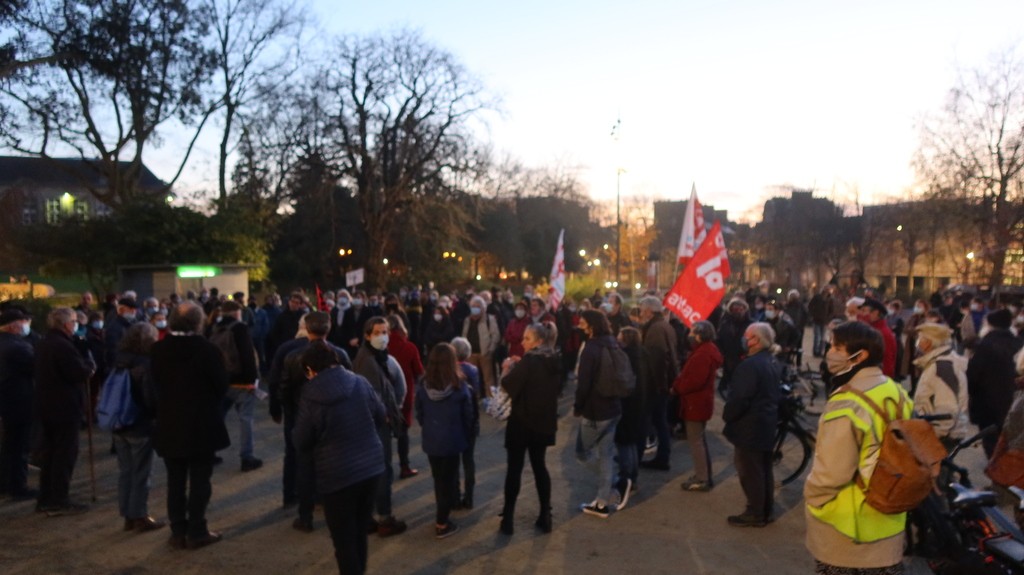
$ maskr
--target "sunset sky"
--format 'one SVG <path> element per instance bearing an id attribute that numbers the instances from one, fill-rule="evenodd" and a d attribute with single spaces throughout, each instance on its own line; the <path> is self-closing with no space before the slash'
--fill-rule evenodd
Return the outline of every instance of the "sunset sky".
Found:
<path id="1" fill-rule="evenodd" d="M 1020 44 L 1024 4 L 1018 0 L 957 0 L 844 2 L 740 0 L 607 2 L 552 0 L 503 3 L 457 0 L 392 0 L 358 1 L 317 0 L 312 7 L 323 40 L 334 34 L 369 33 L 406 27 L 419 29 L 427 40 L 449 50 L 502 101 L 500 113 L 489 114 L 486 137 L 497 148 L 534 165 L 559 164 L 575 168 L 595 199 L 614 199 L 617 167 L 623 167 L 622 196 L 685 199 L 694 181 L 703 203 L 729 209 L 731 219 L 757 218 L 774 185 L 796 185 L 848 203 L 858 188 L 863 203 L 906 194 L 915 182 L 910 163 L 917 145 L 919 118 L 940 109 L 959 69 L 983 66 L 991 54 Z M 618 116 L 623 124 L 618 145 L 609 133 Z"/>

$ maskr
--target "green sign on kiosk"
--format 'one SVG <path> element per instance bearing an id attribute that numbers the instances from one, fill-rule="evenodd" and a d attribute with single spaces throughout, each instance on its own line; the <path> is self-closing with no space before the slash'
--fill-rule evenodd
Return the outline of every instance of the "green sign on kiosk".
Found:
<path id="1" fill-rule="evenodd" d="M 177 276 L 180 278 L 206 278 L 218 276 L 221 272 L 220 268 L 209 266 L 179 266 L 177 269 Z"/>

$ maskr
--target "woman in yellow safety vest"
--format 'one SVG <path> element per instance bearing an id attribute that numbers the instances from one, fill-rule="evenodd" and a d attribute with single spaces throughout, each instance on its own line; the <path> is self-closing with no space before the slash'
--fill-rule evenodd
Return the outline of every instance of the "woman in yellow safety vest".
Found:
<path id="1" fill-rule="evenodd" d="M 816 561 L 815 573 L 826 575 L 892 575 L 904 573 L 902 563 L 906 514 L 884 514 L 867 505 L 863 489 L 856 482 L 858 476 L 868 485 L 876 462 L 885 426 L 885 421 L 858 396 L 839 387 L 847 385 L 863 393 L 878 405 L 896 405 L 886 399 L 898 400 L 903 396 L 907 413 L 912 407 L 901 387 L 883 374 L 881 368 L 884 344 L 880 333 L 866 324 L 854 321 L 841 324 L 834 329 L 832 346 L 825 358 L 836 389 L 830 397 L 819 422 L 816 452 L 812 468 L 804 488 L 807 530 L 806 546 Z"/>

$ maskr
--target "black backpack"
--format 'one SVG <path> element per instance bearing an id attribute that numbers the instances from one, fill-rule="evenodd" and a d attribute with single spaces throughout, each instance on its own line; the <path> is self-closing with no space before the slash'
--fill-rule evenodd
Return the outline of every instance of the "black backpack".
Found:
<path id="1" fill-rule="evenodd" d="M 215 326 L 209 340 L 221 351 L 226 370 L 229 375 L 236 375 L 241 373 L 241 367 L 238 348 L 232 328 L 231 325 L 227 326 L 219 325 Z"/>
<path id="2" fill-rule="evenodd" d="M 628 357 L 623 349 L 617 345 L 606 347 L 602 350 L 595 392 L 602 396 L 609 398 L 623 398 L 631 396 L 636 388 L 636 377 Z"/>

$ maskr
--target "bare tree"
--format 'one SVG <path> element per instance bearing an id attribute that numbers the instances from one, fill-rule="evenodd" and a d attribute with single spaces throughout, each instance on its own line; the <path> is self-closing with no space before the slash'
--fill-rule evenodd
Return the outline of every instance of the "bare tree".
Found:
<path id="1" fill-rule="evenodd" d="M 261 98 L 272 98 L 271 94 L 291 78 L 298 67 L 297 63 L 303 28 L 306 18 L 304 10 L 296 1 L 280 0 L 204 0 L 205 9 L 211 14 L 216 56 L 216 75 L 220 97 L 218 103 L 223 119 L 218 158 L 218 177 L 219 197 L 222 202 L 227 199 L 227 165 L 232 145 L 239 135 L 235 131 L 235 121 Z"/>
<path id="2" fill-rule="evenodd" d="M 176 121 L 195 129 L 170 184 L 176 181 L 211 110 L 203 98 L 203 87 L 212 70 L 213 56 L 205 47 L 208 18 L 204 10 L 184 0 L 171 0 L 94 2 L 86 0 L 53 0 L 34 3 L 17 15 L 18 33 L 31 37 L 35 46 L 46 46 L 55 54 L 70 54 L 74 56 L 57 60 L 54 65 L 22 69 L 0 86 L 0 93 L 11 115 L 0 127 L 6 145 L 17 151 L 45 158 L 74 152 L 92 168 L 93 174 L 73 173 L 98 200 L 115 208 L 137 197 L 144 152 L 159 141 L 158 129 Z"/>
<path id="3" fill-rule="evenodd" d="M 415 32 L 401 31 L 388 36 L 348 37 L 341 39 L 330 58 L 332 64 L 323 71 L 324 86 L 332 97 L 331 122 L 336 132 L 343 183 L 355 191 L 362 225 L 367 235 L 369 253 L 366 260 L 368 280 L 381 286 L 384 278 L 383 260 L 387 255 L 402 213 L 416 208 L 422 196 L 451 194 L 456 174 L 463 170 L 471 145 L 469 122 L 491 103 L 484 99 L 482 86 L 459 65 L 452 55 L 426 42 Z"/>
<path id="4" fill-rule="evenodd" d="M 950 94 L 943 112 L 929 118 L 923 123 L 920 148 L 915 161 L 920 178 L 927 184 L 933 197 L 963 198 L 980 207 L 979 229 L 984 247 L 978 256 L 990 264 L 989 282 L 993 285 L 1002 284 L 1007 251 L 1015 241 L 1020 241 L 1020 228 L 1024 218 L 1024 102 L 1024 64 L 1013 50 L 992 57 L 988 67 L 963 72 Z"/>

